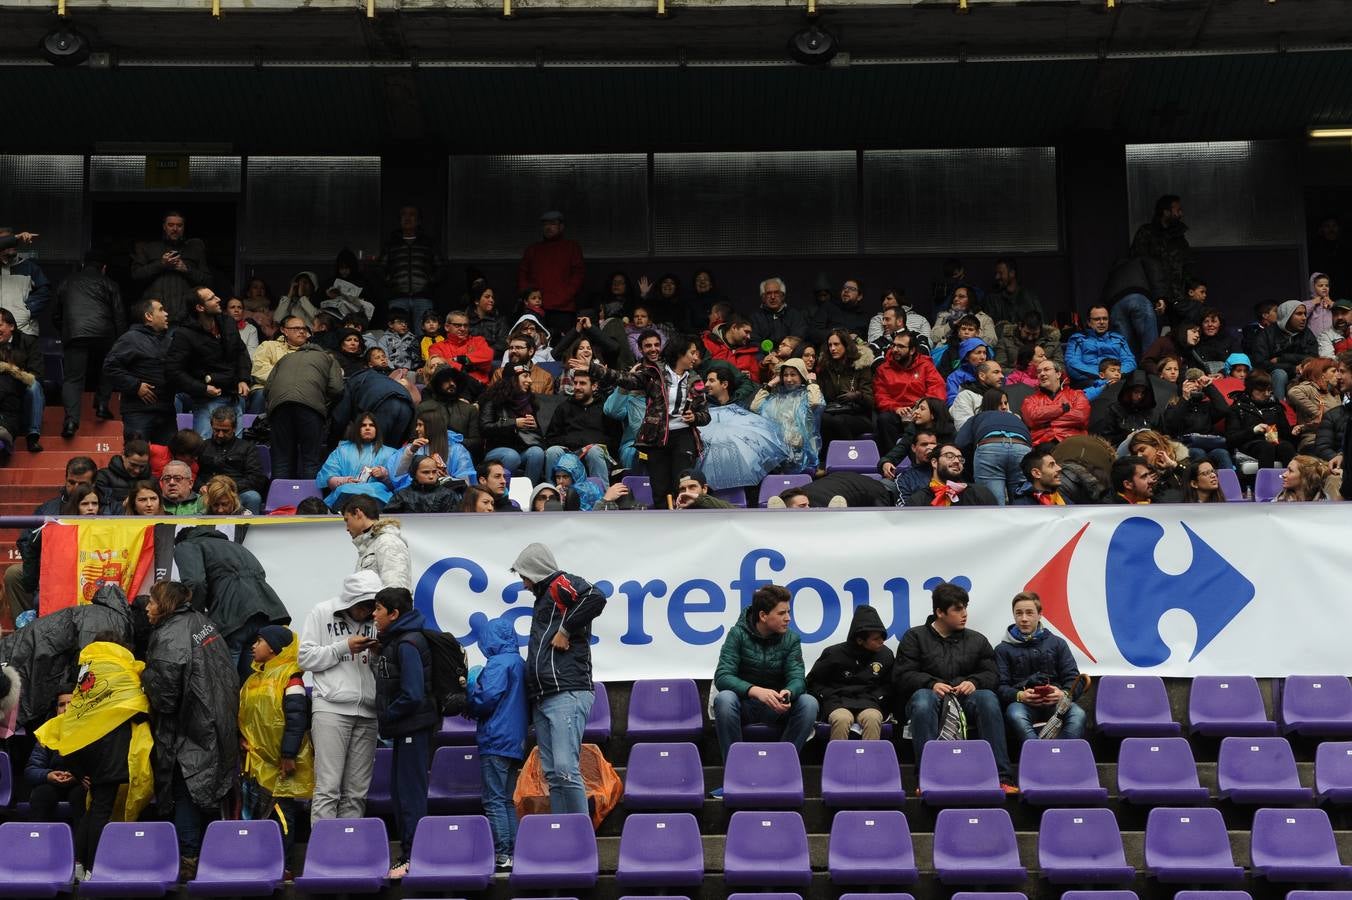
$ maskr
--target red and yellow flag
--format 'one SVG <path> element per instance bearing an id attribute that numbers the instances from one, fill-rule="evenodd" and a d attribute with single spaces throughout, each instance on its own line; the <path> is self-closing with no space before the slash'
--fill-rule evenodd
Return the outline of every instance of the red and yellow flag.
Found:
<path id="1" fill-rule="evenodd" d="M 90 603 L 99 588 L 110 583 L 119 584 L 129 598 L 135 597 L 154 564 L 154 525 L 127 521 L 96 521 L 73 523 L 53 522 L 43 526 L 40 577 L 40 615 L 70 606 Z"/>

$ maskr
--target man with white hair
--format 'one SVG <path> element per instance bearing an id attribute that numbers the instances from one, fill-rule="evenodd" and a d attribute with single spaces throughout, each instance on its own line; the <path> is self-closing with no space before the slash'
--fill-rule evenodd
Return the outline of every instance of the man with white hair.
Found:
<path id="1" fill-rule="evenodd" d="M 201 515 L 206 511 L 203 497 L 192 489 L 194 480 L 191 468 L 187 463 L 177 460 L 172 460 L 164 466 L 159 480 L 165 514 L 171 516 L 184 516 Z"/>
<path id="2" fill-rule="evenodd" d="M 788 292 L 786 282 L 780 277 L 772 277 L 760 282 L 761 307 L 751 314 L 753 343 L 760 344 L 767 340 L 771 341 L 773 346 L 778 346 L 784 338 L 791 335 L 804 339 L 810 329 L 807 317 L 799 310 L 789 307 L 787 300 Z"/>

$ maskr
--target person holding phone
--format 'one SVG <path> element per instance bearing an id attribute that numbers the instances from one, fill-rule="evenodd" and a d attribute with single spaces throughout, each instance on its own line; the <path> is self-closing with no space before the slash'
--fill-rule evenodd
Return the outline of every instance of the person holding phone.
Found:
<path id="1" fill-rule="evenodd" d="M 368 658 L 379 648 L 373 616 L 375 594 L 383 587 L 377 572 L 367 569 L 345 576 L 339 596 L 316 605 L 308 615 L 301 632 L 298 662 L 313 678 L 311 737 L 314 750 L 314 791 L 311 809 L 312 820 L 363 817 L 372 774 L 377 736 L 375 677 Z"/>
<path id="2" fill-rule="evenodd" d="M 1037 592 L 1016 593 L 1012 601 L 1013 623 L 994 650 L 999 677 L 998 697 L 1005 706 L 1005 719 L 1011 734 L 1020 742 L 1037 738 L 1038 726 L 1050 718 L 1061 700 L 1079 677 L 1078 667 L 1066 641 L 1042 627 L 1042 603 Z M 1083 738 L 1086 724 L 1086 712 L 1072 703 L 1065 716 L 1060 739 Z"/>

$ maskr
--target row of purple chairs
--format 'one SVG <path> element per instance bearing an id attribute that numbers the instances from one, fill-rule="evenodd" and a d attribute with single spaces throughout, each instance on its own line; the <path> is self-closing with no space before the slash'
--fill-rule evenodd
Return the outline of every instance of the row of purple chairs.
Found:
<path id="1" fill-rule="evenodd" d="M 1210 736 L 1262 736 L 1280 733 L 1327 737 L 1352 736 L 1352 684 L 1345 675 L 1289 676 L 1281 682 L 1276 723 L 1268 718 L 1256 679 L 1250 676 L 1199 676 L 1191 679 L 1188 718 L 1190 732 Z M 1105 676 L 1099 680 L 1095 698 L 1095 721 L 1099 731 L 1110 736 L 1171 736 L 1181 734 L 1182 726 L 1173 718 L 1163 680 L 1157 676 L 1134 675 L 1130 676 Z"/>

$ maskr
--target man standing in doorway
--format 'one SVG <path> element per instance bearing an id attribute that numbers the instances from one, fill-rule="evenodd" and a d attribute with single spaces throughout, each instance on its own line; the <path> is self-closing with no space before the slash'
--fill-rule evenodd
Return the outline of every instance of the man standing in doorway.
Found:
<path id="1" fill-rule="evenodd" d="M 564 225 L 562 212 L 550 210 L 541 216 L 542 239 L 526 247 L 518 271 L 517 286 L 518 292 L 524 292 L 529 288 L 539 289 L 542 294 L 546 328 L 552 333 L 563 333 L 574 328 L 576 323 L 576 297 L 582 287 L 585 276 L 585 266 L 579 242 L 563 237 Z"/>
<path id="2" fill-rule="evenodd" d="M 186 220 L 178 211 L 168 211 L 162 219 L 162 239 L 137 244 L 132 256 L 132 276 L 139 283 L 143 283 L 142 299 L 159 299 L 169 313 L 170 325 L 180 325 L 192 318 L 197 289 L 210 284 L 211 276 L 204 243 L 199 239 L 185 239 Z"/>

